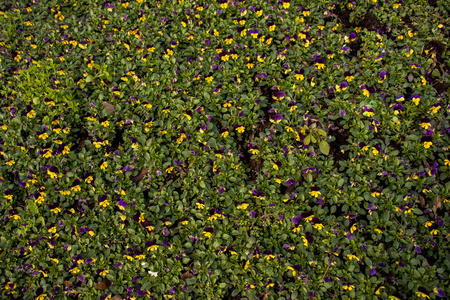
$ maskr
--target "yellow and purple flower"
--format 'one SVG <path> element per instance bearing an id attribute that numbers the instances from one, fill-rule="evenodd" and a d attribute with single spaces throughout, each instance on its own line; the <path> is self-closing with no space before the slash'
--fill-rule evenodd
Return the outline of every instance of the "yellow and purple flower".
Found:
<path id="1" fill-rule="evenodd" d="M 420 95 L 412 94 L 411 97 L 412 101 L 414 102 L 416 106 L 419 105 L 420 101 Z"/>
<path id="2" fill-rule="evenodd" d="M 203 232 L 202 232 L 205 237 L 210 238 L 211 238 L 214 232 L 214 231 L 213 227 L 208 227 L 204 228 Z"/>
<path id="3" fill-rule="evenodd" d="M 287 94 L 283 91 L 279 91 L 275 93 L 274 93 L 272 97 L 275 100 L 279 101 L 283 99 L 286 95 Z"/>
<path id="4" fill-rule="evenodd" d="M 321 187 L 315 186 L 311 187 L 310 186 L 310 190 L 309 194 L 316 198 L 320 196 L 321 195 L 320 188 Z"/>

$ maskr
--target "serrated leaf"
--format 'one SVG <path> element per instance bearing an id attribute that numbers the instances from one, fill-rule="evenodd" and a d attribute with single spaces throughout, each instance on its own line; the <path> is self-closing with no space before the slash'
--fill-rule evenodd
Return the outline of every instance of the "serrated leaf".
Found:
<path id="1" fill-rule="evenodd" d="M 325 140 L 322 140 L 319 144 L 319 146 L 320 150 L 323 154 L 328 155 L 330 150 L 329 145 Z"/>

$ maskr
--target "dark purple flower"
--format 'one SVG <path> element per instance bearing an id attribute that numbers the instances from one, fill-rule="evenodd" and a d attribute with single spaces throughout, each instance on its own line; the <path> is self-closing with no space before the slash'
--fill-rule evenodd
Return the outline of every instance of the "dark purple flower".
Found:
<path id="1" fill-rule="evenodd" d="M 381 71 L 380 74 L 380 78 L 383 80 L 390 76 L 390 73 L 385 71 Z"/>
<path id="2" fill-rule="evenodd" d="M 345 89 L 349 87 L 348 86 L 347 82 L 344 81 L 340 83 L 340 87 L 341 89 Z"/>
<path id="3" fill-rule="evenodd" d="M 319 199 L 314 202 L 315 204 L 324 205 L 324 202 L 322 198 Z"/>
<path id="4" fill-rule="evenodd" d="M 274 93 L 273 96 L 272 96 L 274 100 L 282 100 L 286 95 L 287 94 L 283 91 L 279 91 L 279 92 Z"/>
<path id="5" fill-rule="evenodd" d="M 299 222 L 302 218 L 302 216 L 296 216 L 292 218 L 292 222 L 293 222 L 295 226 L 299 225 Z"/>
<path id="6" fill-rule="evenodd" d="M 121 199 L 118 203 L 118 205 L 124 208 L 127 206 L 127 203 L 122 200 Z"/>
<path id="7" fill-rule="evenodd" d="M 272 115 L 274 116 L 270 117 L 270 121 L 273 123 L 279 123 L 283 118 L 284 117 L 280 114 L 275 114 L 277 115 Z"/>
<path id="8" fill-rule="evenodd" d="M 36 296 L 40 296 L 43 292 L 43 288 L 42 287 L 38 287 L 36 290 Z"/>
<path id="9" fill-rule="evenodd" d="M 288 186 L 295 185 L 298 183 L 298 182 L 292 179 L 290 179 L 284 184 Z"/>
<path id="10" fill-rule="evenodd" d="M 258 74 L 257 77 L 259 78 L 264 77 L 264 79 L 267 79 L 267 75 L 264 73 L 260 73 L 262 74 Z"/>
<path id="11" fill-rule="evenodd" d="M 308 242 L 311 243 L 314 241 L 314 237 L 310 234 L 312 233 L 308 231 L 305 233 L 305 236 Z"/>

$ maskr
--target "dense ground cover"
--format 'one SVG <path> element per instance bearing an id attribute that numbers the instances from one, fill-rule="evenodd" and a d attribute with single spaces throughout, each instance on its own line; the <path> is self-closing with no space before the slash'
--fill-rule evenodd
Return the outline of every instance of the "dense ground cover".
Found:
<path id="1" fill-rule="evenodd" d="M 450 20 L 446 1 L 413 1 L 371 0 L 354 2 L 310 1 L 148 1 L 40 1 L 26 2 L 0 2 L 0 198 L 0 292 L 2 298 L 39 299 L 108 299 L 115 295 L 131 298 L 176 299 L 387 299 L 441 299 L 450 294 L 450 215 L 450 132 L 448 90 Z"/>

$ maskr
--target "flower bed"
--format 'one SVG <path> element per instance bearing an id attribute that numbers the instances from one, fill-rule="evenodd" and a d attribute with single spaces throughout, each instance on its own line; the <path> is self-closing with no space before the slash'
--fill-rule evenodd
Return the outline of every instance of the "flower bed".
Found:
<path id="1" fill-rule="evenodd" d="M 0 2 L 0 154 L 0 292 L 2 297 L 21 299 L 110 299 L 115 295 L 130 299 L 351 299 L 440 299 L 449 295 L 450 134 L 448 88 L 450 22 L 446 1 L 308 1 L 238 1 L 148 0 L 103 2 L 90 0 L 36 1 L 25 3 Z"/>

